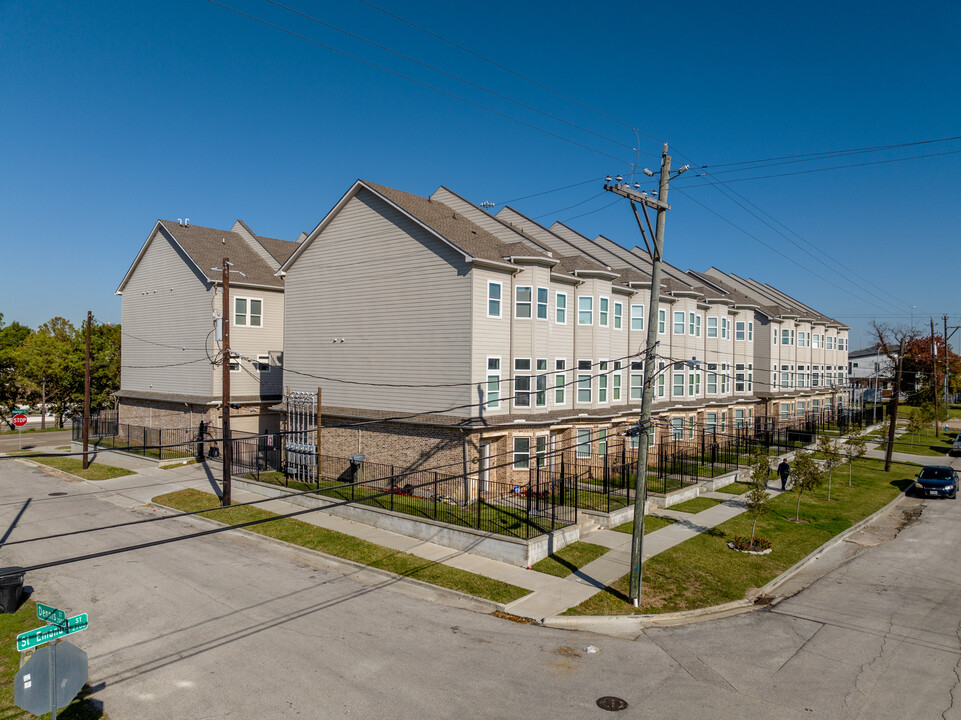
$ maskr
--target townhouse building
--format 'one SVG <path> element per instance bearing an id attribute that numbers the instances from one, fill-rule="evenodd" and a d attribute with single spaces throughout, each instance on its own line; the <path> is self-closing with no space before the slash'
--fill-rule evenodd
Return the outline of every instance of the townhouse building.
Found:
<path id="1" fill-rule="evenodd" d="M 343 456 L 362 452 L 370 460 L 411 468 L 426 466 L 474 474 L 481 490 L 489 480 L 510 480 L 563 448 L 581 455 L 604 454 L 612 439 L 638 420 L 651 283 L 651 262 L 640 248 L 628 249 L 602 236 L 589 238 L 560 223 L 544 227 L 509 206 L 493 216 L 443 186 L 427 198 L 358 180 L 278 270 L 285 282 L 284 385 L 298 392 L 322 392 L 322 453 Z M 655 440 L 691 438 L 700 430 L 723 432 L 754 422 L 759 415 L 793 418 L 833 405 L 833 383 L 842 382 L 847 329 L 771 287 L 712 269 L 700 274 L 666 265 L 659 293 L 658 345 L 655 351 Z"/>
<path id="2" fill-rule="evenodd" d="M 638 438 L 622 436 L 639 418 L 652 282 L 650 257 L 639 247 L 627 248 L 604 236 L 588 237 L 561 222 L 546 226 L 507 206 L 494 216 L 444 186 L 425 197 L 357 180 L 312 231 L 291 242 L 258 236 L 239 220 L 228 230 L 158 220 L 117 290 L 122 296 L 123 350 L 119 413 L 121 422 L 152 427 L 195 427 L 200 420 L 219 426 L 222 399 L 218 336 L 224 256 L 230 258 L 233 428 L 250 432 L 271 432 L 284 427 L 286 391 L 320 396 L 321 453 L 342 457 L 358 453 L 401 470 L 425 467 L 474 476 L 479 491 L 489 482 L 523 480 L 530 468 L 549 465 L 560 450 L 582 457 L 604 455 L 614 442 L 636 446 Z M 770 420 L 791 420 L 838 406 L 847 368 L 847 328 L 772 286 L 714 268 L 688 272 L 664 262 L 654 354 L 654 443 L 693 439 L 700 433 L 723 433 Z"/>
<path id="3" fill-rule="evenodd" d="M 298 244 L 257 235 L 239 219 L 229 231 L 194 225 L 182 221 L 157 220 L 115 293 L 122 296 L 122 353 L 120 390 L 115 393 L 120 423 L 155 428 L 196 428 L 202 420 L 212 428 L 220 425 L 222 401 L 222 368 L 214 362 L 220 349 L 223 258 L 230 258 L 230 341 L 236 356 L 230 363 L 234 429 L 255 433 L 279 429 L 279 417 L 267 409 L 281 399 L 284 309 L 283 280 L 276 273 Z"/>

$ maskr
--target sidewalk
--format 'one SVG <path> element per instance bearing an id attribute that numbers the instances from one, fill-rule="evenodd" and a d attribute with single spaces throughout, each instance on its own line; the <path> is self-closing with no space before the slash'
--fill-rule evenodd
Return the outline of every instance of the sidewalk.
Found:
<path id="1" fill-rule="evenodd" d="M 608 552 L 565 578 L 557 577 L 399 534 L 318 511 L 299 516 L 301 521 L 368 541 L 401 552 L 512 584 L 530 590 L 529 594 L 504 607 L 513 614 L 537 620 L 553 617 L 583 602 L 630 572 L 631 534 L 599 529 L 583 534 L 580 540 L 609 548 Z M 220 466 L 200 463 L 161 469 L 151 461 L 131 456 L 101 452 L 100 462 L 133 470 L 136 474 L 104 481 L 84 481 L 107 494 L 109 501 L 130 508 L 147 505 L 157 495 L 189 488 L 215 493 L 219 492 Z M 674 523 L 644 536 L 644 556 L 646 560 L 747 511 L 741 496 L 720 491 L 702 494 L 723 502 L 696 514 L 667 509 L 658 509 L 650 514 L 673 519 Z M 271 499 L 257 505 L 279 515 L 304 508 L 281 499 Z M 235 502 L 248 502 L 263 499 L 263 495 L 235 488 L 232 494 Z M 897 453 L 894 459 L 922 463 L 930 459 Z M 775 497 L 783 491 L 769 483 L 768 494 Z M 881 456 L 880 451 L 870 450 L 868 457 Z"/>

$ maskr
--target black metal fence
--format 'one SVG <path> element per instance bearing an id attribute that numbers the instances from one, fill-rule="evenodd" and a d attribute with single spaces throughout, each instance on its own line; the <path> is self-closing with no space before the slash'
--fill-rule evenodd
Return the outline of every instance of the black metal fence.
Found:
<path id="1" fill-rule="evenodd" d="M 116 415 L 104 414 L 91 418 L 88 439 L 93 448 L 109 448 L 159 460 L 194 458 L 198 453 L 198 444 L 199 428 L 153 428 L 117 422 Z M 73 417 L 71 439 L 75 442 L 83 442 L 83 418 Z M 215 441 L 214 435 L 208 435 L 207 441 Z"/>

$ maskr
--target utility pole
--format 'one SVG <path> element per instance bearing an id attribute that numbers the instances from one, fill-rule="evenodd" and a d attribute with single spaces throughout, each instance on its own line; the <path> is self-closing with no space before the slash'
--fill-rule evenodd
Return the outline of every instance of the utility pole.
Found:
<path id="1" fill-rule="evenodd" d="M 888 432 L 888 439 L 885 457 L 885 466 L 884 471 L 889 472 L 891 468 L 895 430 L 897 419 L 900 392 L 901 388 L 903 360 L 905 349 L 905 338 L 900 339 L 891 407 Z"/>
<path id="2" fill-rule="evenodd" d="M 949 408 L 948 395 L 949 397 L 949 382 L 948 378 L 949 374 L 950 342 L 951 338 L 957 330 L 961 329 L 961 326 L 948 326 L 948 316 L 943 314 L 945 349 L 945 365 L 944 388 L 944 406 L 946 410 Z M 952 331 L 948 333 L 949 328 Z"/>
<path id="3" fill-rule="evenodd" d="M 630 595 L 635 607 L 640 607 L 642 576 L 644 521 L 647 492 L 646 476 L 652 424 L 651 420 L 654 385 L 654 362 L 657 337 L 657 325 L 662 267 L 663 241 L 666 218 L 666 212 L 670 207 L 667 202 L 671 168 L 671 158 L 668 154 L 668 146 L 665 142 L 662 149 L 662 159 L 660 171 L 658 197 L 654 198 L 639 190 L 639 184 L 635 183 L 633 188 L 617 176 L 617 184 L 611 185 L 608 177 L 604 189 L 629 199 L 639 228 L 652 261 L 652 276 L 648 316 L 647 339 L 644 358 L 642 406 L 639 421 L 639 443 L 637 460 L 634 517 L 631 554 Z M 636 203 L 640 204 L 650 231 L 650 221 L 647 211 L 649 207 L 657 211 L 656 228 L 652 233 L 653 249 L 648 243 L 644 228 L 637 211 Z M 675 177 L 687 170 L 689 166 L 685 166 L 675 173 Z M 655 173 L 645 169 L 645 174 L 652 177 Z"/>
<path id="4" fill-rule="evenodd" d="M 223 261 L 222 276 L 222 297 L 223 301 L 222 320 L 223 353 L 222 358 L 222 454 L 223 468 L 222 507 L 228 507 L 231 503 L 231 482 L 232 446 L 230 424 L 230 372 L 231 356 L 229 331 L 230 325 L 229 278 L 230 271 L 228 258 L 224 257 Z"/>
<path id="5" fill-rule="evenodd" d="M 92 314 L 88 309 L 86 328 L 85 374 L 84 395 L 83 426 L 83 460 L 82 467 L 85 471 L 89 466 L 88 444 L 89 446 L 90 408 L 91 378 L 90 371 L 91 322 Z"/>
<path id="6" fill-rule="evenodd" d="M 931 350 L 932 372 L 932 389 L 934 406 L 935 424 L 935 438 L 939 437 L 938 391 L 936 374 L 937 376 L 937 361 L 935 337 L 934 331 L 933 316 L 930 316 L 930 338 Z"/>

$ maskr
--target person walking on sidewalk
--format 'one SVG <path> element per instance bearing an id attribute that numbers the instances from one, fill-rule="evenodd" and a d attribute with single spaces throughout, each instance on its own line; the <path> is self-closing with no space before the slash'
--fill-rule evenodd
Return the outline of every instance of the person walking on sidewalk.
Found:
<path id="1" fill-rule="evenodd" d="M 786 486 L 790 473 L 790 466 L 786 459 L 782 459 L 777 468 L 777 473 L 781 481 L 781 489 L 782 491 L 786 490 Z"/>

